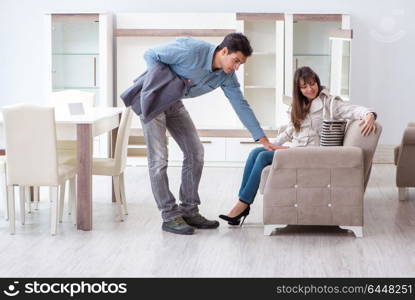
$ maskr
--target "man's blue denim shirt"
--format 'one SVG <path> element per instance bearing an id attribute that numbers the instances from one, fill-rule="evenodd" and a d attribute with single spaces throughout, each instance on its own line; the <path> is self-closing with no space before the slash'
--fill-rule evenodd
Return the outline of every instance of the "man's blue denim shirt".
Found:
<path id="1" fill-rule="evenodd" d="M 170 66 L 173 71 L 178 75 L 183 78 L 191 80 L 189 89 L 184 98 L 189 98 L 196 97 L 209 92 L 219 87 L 221 87 L 244 126 L 248 129 L 255 140 L 265 136 L 264 132 L 248 103 L 241 92 L 240 85 L 234 72 L 227 74 L 221 69 L 216 71 L 212 71 L 212 62 L 216 46 L 207 42 L 189 37 L 180 37 L 174 41 L 166 44 L 154 47 L 146 51 L 144 55 L 148 69 L 152 67 L 159 61 Z"/>

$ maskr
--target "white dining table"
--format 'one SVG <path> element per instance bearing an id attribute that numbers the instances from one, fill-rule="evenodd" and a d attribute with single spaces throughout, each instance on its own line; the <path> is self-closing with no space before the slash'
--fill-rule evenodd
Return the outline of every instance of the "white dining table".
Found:
<path id="1" fill-rule="evenodd" d="M 87 231 L 92 230 L 92 180 L 93 148 L 93 137 L 109 132 L 112 132 L 111 136 L 110 155 L 114 155 L 114 148 L 116 136 L 123 108 L 119 107 L 95 107 L 86 109 L 84 114 L 80 115 L 71 115 L 68 113 L 55 113 L 57 140 L 73 140 L 77 141 L 77 195 L 76 199 L 77 203 L 77 229 Z M 1 127 L 0 134 L 0 149 L 4 149 L 4 143 L 3 130 Z M 2 128 L 3 119 L 0 113 L 0 125 Z"/>

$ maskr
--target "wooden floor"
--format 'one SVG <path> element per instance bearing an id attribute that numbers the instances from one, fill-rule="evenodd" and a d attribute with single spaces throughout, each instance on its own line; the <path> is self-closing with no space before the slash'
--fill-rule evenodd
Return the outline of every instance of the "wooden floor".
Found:
<path id="1" fill-rule="evenodd" d="M 78 231 L 71 225 L 69 216 L 65 215 L 64 221 L 59 227 L 59 233 L 56 237 L 49 236 L 49 203 L 45 200 L 46 191 L 42 191 L 40 209 L 27 217 L 27 225 L 17 225 L 15 237 L 9 235 L 6 221 L 0 219 L 0 277 L 27 277 L 31 276 L 62 277 L 277 277 L 415 277 L 415 189 L 409 192 L 408 201 L 398 202 L 398 192 L 394 185 L 395 167 L 387 164 L 374 165 L 370 182 L 365 197 L 365 217 L 364 238 L 358 239 L 351 233 L 336 227 L 291 226 L 269 236 L 263 236 L 261 196 L 257 198 L 247 219 L 248 225 L 241 228 L 230 228 L 224 223 L 216 230 L 198 230 L 194 236 L 180 236 L 161 231 L 161 219 L 151 193 L 147 169 L 143 167 L 126 168 L 128 208 L 130 213 L 125 222 L 118 222 L 115 206 L 110 202 L 109 191 L 110 179 L 105 177 L 95 177 L 94 182 L 94 230 L 89 232 Z M 222 213 L 227 213 L 235 200 L 242 173 L 242 168 L 223 168 L 205 167 L 200 187 L 201 211 L 206 217 L 215 218 Z M 180 168 L 172 167 L 169 171 L 171 189 L 177 196 L 180 182 Z"/>

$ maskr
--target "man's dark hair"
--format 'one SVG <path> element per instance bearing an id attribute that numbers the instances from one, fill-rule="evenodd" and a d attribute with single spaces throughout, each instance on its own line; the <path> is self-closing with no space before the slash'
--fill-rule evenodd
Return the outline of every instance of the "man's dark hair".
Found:
<path id="1" fill-rule="evenodd" d="M 227 35 L 226 35 L 224 39 L 218 47 L 217 50 L 220 50 L 227 46 L 228 52 L 228 54 L 234 53 L 238 51 L 240 51 L 244 56 L 248 57 L 252 54 L 253 50 L 248 39 L 244 34 L 240 33 L 231 33 Z"/>

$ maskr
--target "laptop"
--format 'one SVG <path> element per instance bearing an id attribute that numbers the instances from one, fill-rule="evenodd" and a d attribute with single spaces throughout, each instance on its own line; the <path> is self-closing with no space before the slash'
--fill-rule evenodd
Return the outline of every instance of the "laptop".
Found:
<path id="1" fill-rule="evenodd" d="M 75 102 L 71 103 L 68 103 L 69 111 L 71 115 L 84 115 L 85 113 L 84 107 L 82 102 Z"/>

